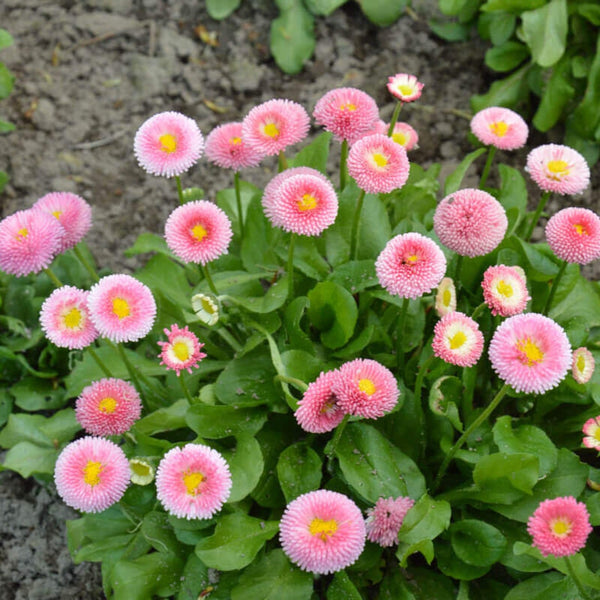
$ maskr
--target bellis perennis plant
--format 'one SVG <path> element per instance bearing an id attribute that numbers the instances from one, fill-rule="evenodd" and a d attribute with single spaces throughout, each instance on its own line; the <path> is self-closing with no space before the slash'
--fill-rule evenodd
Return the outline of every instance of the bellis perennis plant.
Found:
<path id="1" fill-rule="evenodd" d="M 413 159 L 419 134 L 412 109 L 428 88 L 414 75 L 399 72 L 371 93 L 346 86 L 329 91 L 308 107 L 292 99 L 272 99 L 202 133 L 192 117 L 169 111 L 147 117 L 130 143 L 140 165 L 151 176 L 174 177 L 171 207 L 160 234 L 144 234 L 127 253 L 148 259 L 135 273 L 98 273 L 83 239 L 93 222 L 92 207 L 81 197 L 54 191 L 0 222 L 0 312 L 0 359 L 6 384 L 0 392 L 0 445 L 7 450 L 3 467 L 54 486 L 65 503 L 83 514 L 66 525 L 74 561 L 101 560 L 105 591 L 110 598 L 199 598 L 263 600 L 276 594 L 283 598 L 411 598 L 513 600 L 526 597 L 593 599 L 600 592 L 600 549 L 590 532 L 599 517 L 600 381 L 595 367 L 600 345 L 600 287 L 582 276 L 579 267 L 599 259 L 600 218 L 573 198 L 546 220 L 544 241 L 530 241 L 550 195 L 577 195 L 589 184 L 589 171 L 575 150 L 557 145 L 528 148 L 529 159 L 517 169 L 501 163 L 508 153 L 526 144 L 528 127 L 519 114 L 494 106 L 474 116 L 457 135 L 457 142 L 471 130 L 487 150 L 471 152 L 446 180 L 438 181 L 436 164 L 424 170 Z M 231 188 L 216 191 L 193 171 L 198 160 L 231 173 Z M 391 123 L 382 121 L 374 96 L 395 103 Z M 255 185 L 254 168 L 273 173 L 263 190 Z M 468 169 L 480 175 L 479 187 L 460 184 Z"/>

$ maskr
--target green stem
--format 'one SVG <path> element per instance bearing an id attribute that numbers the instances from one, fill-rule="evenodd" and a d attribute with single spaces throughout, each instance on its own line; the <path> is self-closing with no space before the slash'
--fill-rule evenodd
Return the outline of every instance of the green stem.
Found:
<path id="1" fill-rule="evenodd" d="M 215 332 L 233 348 L 235 352 L 241 351 L 242 347 L 239 343 L 228 330 L 224 327 L 220 327 L 215 330 Z"/>
<path id="2" fill-rule="evenodd" d="M 181 372 L 178 377 L 182 390 L 190 405 L 194 403 L 194 401 L 185 382 L 184 378 L 184 374 L 185 373 Z"/>
<path id="3" fill-rule="evenodd" d="M 365 195 L 365 190 L 361 190 L 357 200 L 357 204 L 353 220 L 351 232 L 350 260 L 356 259 L 357 249 L 358 235 L 358 231 L 360 219 L 360 215 L 362 211 L 362 208 Z"/>
<path id="4" fill-rule="evenodd" d="M 564 561 L 566 565 L 569 575 L 575 584 L 581 597 L 581 600 L 592 600 L 590 595 L 586 593 L 584 586 L 577 575 L 574 569 L 571 561 L 570 556 L 564 556 Z"/>
<path id="5" fill-rule="evenodd" d="M 234 174 L 234 184 L 236 200 L 238 216 L 239 225 L 240 229 L 240 236 L 242 240 L 244 236 L 244 231 L 243 212 L 242 207 L 240 185 L 240 181 L 239 172 L 236 171 Z"/>
<path id="6" fill-rule="evenodd" d="M 278 155 L 278 172 L 281 172 L 280 173 L 288 168 L 288 162 L 283 150 L 281 150 Z"/>
<path id="7" fill-rule="evenodd" d="M 556 276 L 553 280 L 549 295 L 545 304 L 542 314 L 547 315 L 550 309 L 559 284 L 568 263 L 565 261 L 563 261 Z"/>
<path id="8" fill-rule="evenodd" d="M 346 185 L 347 168 L 346 166 L 349 149 L 348 140 L 344 139 L 341 145 L 340 165 L 339 176 L 340 188 L 340 192 L 343 191 Z"/>
<path id="9" fill-rule="evenodd" d="M 293 278 L 293 259 L 295 240 L 295 236 L 293 231 L 290 236 L 289 248 L 288 253 L 287 271 L 288 281 L 288 302 L 293 298 L 294 285 Z"/>
<path id="10" fill-rule="evenodd" d="M 44 269 L 44 270 L 54 285 L 58 288 L 63 287 L 63 284 L 64 285 L 51 269 L 52 268 L 48 267 Z"/>
<path id="11" fill-rule="evenodd" d="M 117 349 L 122 360 L 125 365 L 138 392 L 142 393 L 143 389 L 139 380 L 138 375 L 135 369 L 129 360 L 126 354 L 124 347 L 120 344 L 114 344 L 110 343 Z"/>
<path id="12" fill-rule="evenodd" d="M 202 269 L 204 276 L 205 280 L 206 280 L 210 290 L 215 296 L 219 295 L 216 287 L 213 281 L 208 268 L 208 265 L 202 265 Z"/>
<path id="13" fill-rule="evenodd" d="M 409 298 L 404 298 L 401 308 L 397 324 L 397 367 L 400 371 L 404 364 L 404 352 L 403 348 L 405 323 L 409 304 Z"/>
<path id="14" fill-rule="evenodd" d="M 471 316 L 471 319 L 476 320 L 476 319 L 482 312 L 485 309 L 487 305 L 485 301 L 476 307 Z"/>
<path id="15" fill-rule="evenodd" d="M 393 135 L 395 124 L 397 123 L 400 112 L 402 108 L 403 103 L 402 101 L 398 101 L 394 110 L 390 124 L 388 129 L 387 136 L 390 137 Z"/>
<path id="16" fill-rule="evenodd" d="M 326 453 L 329 459 L 333 457 L 336 448 L 338 444 L 342 434 L 349 420 L 350 416 L 349 414 L 346 414 L 341 422 L 336 429 L 333 437 L 326 449 Z"/>
<path id="17" fill-rule="evenodd" d="M 422 386 L 426 375 L 433 361 L 435 360 L 436 356 L 433 354 L 431 354 L 420 367 L 418 373 L 415 384 L 414 390 L 415 402 L 420 404 L 421 400 L 421 396 Z"/>
<path id="18" fill-rule="evenodd" d="M 175 179 L 177 186 L 178 197 L 179 199 L 180 205 L 183 205 L 185 202 L 183 195 L 183 191 L 180 177 L 176 174 Z"/>
<path id="19" fill-rule="evenodd" d="M 454 279 L 456 288 L 462 287 L 460 283 L 460 276 L 462 268 L 463 261 L 463 257 L 462 255 L 458 255 L 454 274 Z"/>
<path id="20" fill-rule="evenodd" d="M 527 242 L 529 241 L 532 235 L 536 225 L 543 210 L 551 195 L 551 192 L 548 191 L 543 193 L 541 197 L 535 212 L 533 216 L 527 231 L 523 239 Z"/>
<path id="21" fill-rule="evenodd" d="M 509 384 L 504 384 L 490 403 L 470 425 L 463 433 L 458 440 L 452 447 L 444 459 L 441 465 L 432 487 L 432 493 L 435 493 L 446 471 L 448 466 L 451 461 L 470 435 L 487 419 L 499 404 L 509 388 Z"/>
<path id="22" fill-rule="evenodd" d="M 308 389 L 308 385 L 303 381 L 299 379 L 290 376 L 284 375 L 276 375 L 275 380 L 283 382 L 292 385 L 300 391 L 304 392 Z"/>
<path id="23" fill-rule="evenodd" d="M 491 167 L 496 151 L 496 147 L 492 145 L 493 146 L 489 146 L 488 151 L 486 162 L 480 179 L 479 188 L 481 190 L 483 190 L 488 178 Z"/>
<path id="24" fill-rule="evenodd" d="M 90 263 L 87 260 L 77 245 L 72 248 L 75 255 L 79 261 L 85 269 L 90 275 L 94 281 L 99 281 L 99 277 L 97 273 Z"/>
<path id="25" fill-rule="evenodd" d="M 88 346 L 87 350 L 92 357 L 106 376 L 110 378 L 113 376 L 111 372 L 105 364 L 100 358 L 92 346 Z"/>

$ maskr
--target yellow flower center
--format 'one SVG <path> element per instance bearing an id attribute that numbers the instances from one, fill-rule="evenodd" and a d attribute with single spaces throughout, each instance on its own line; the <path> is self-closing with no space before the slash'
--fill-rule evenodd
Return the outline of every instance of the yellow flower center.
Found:
<path id="1" fill-rule="evenodd" d="M 372 158 L 377 167 L 382 168 L 388 165 L 388 158 L 384 155 L 380 153 L 373 153 Z"/>
<path id="2" fill-rule="evenodd" d="M 111 397 L 106 397 L 101 400 L 98 405 L 99 411 L 105 414 L 110 414 L 114 413 L 117 407 L 117 400 Z"/>
<path id="3" fill-rule="evenodd" d="M 89 485 L 93 487 L 100 483 L 100 475 L 104 468 L 102 463 L 89 460 L 83 470 L 84 482 Z"/>
<path id="4" fill-rule="evenodd" d="M 563 177 L 569 175 L 570 171 L 569 166 L 567 162 L 563 160 L 553 160 L 548 162 L 547 167 L 549 173 L 549 177 L 554 180 L 559 181 Z"/>
<path id="5" fill-rule="evenodd" d="M 28 232 L 27 228 L 21 228 L 17 233 L 17 239 L 19 240 L 23 239 L 28 236 Z"/>
<path id="6" fill-rule="evenodd" d="M 443 305 L 447 307 L 450 306 L 452 296 L 450 290 L 447 289 L 443 291 L 442 297 L 442 301 Z"/>
<path id="7" fill-rule="evenodd" d="M 405 257 L 405 263 L 413 265 L 416 264 L 419 258 L 416 254 L 412 254 Z"/>
<path id="8" fill-rule="evenodd" d="M 190 356 L 189 346 L 183 341 L 178 341 L 173 344 L 172 348 L 173 352 L 178 359 L 183 362 L 188 360 Z"/>
<path id="9" fill-rule="evenodd" d="M 206 229 L 204 228 L 202 224 L 196 224 L 196 225 L 192 227 L 191 232 L 192 236 L 198 241 L 200 242 L 201 241 L 206 237 L 208 233 Z"/>
<path id="10" fill-rule="evenodd" d="M 497 285 L 496 288 L 499 294 L 507 298 L 513 297 L 514 292 L 513 287 L 509 284 L 504 281 L 505 280 L 500 280 Z"/>
<path id="11" fill-rule="evenodd" d="M 274 138 L 276 138 L 280 133 L 279 129 L 278 128 L 275 123 L 268 123 L 263 126 L 263 133 L 269 137 Z"/>
<path id="12" fill-rule="evenodd" d="M 334 409 L 336 405 L 336 400 L 334 396 L 324 403 L 320 410 L 320 414 L 329 414 L 334 411 Z"/>
<path id="13" fill-rule="evenodd" d="M 585 226 L 581 224 L 574 224 L 574 227 L 578 235 L 589 235 L 587 230 Z"/>
<path id="14" fill-rule="evenodd" d="M 572 530 L 572 522 L 564 518 L 553 519 L 550 523 L 550 527 L 552 532 L 555 536 L 560 538 L 564 538 L 570 534 Z"/>
<path id="15" fill-rule="evenodd" d="M 323 542 L 327 541 L 328 537 L 332 536 L 338 530 L 338 525 L 334 518 L 327 521 L 325 521 L 319 518 L 314 518 L 311 522 L 309 526 L 309 531 L 312 536 L 316 536 L 320 537 Z"/>
<path id="16" fill-rule="evenodd" d="M 341 105 L 340 106 L 340 110 L 343 111 L 348 111 L 353 112 L 358 108 L 355 104 L 348 102 Z"/>
<path id="17" fill-rule="evenodd" d="M 120 319 L 127 318 L 130 314 L 130 308 L 128 302 L 122 298 L 118 297 L 113 299 L 113 313 Z"/>
<path id="18" fill-rule="evenodd" d="M 504 137 L 507 133 L 509 128 L 507 124 L 503 121 L 499 121 L 489 124 L 489 128 L 492 133 L 499 137 Z"/>
<path id="19" fill-rule="evenodd" d="M 593 434 L 594 439 L 600 441 L 600 427 L 596 427 L 596 428 Z"/>
<path id="20" fill-rule="evenodd" d="M 397 86 L 397 90 L 404 96 L 409 96 L 413 94 L 415 89 L 411 86 L 406 84 L 401 84 Z"/>
<path id="21" fill-rule="evenodd" d="M 452 350 L 459 348 L 465 343 L 467 338 L 463 331 L 459 331 L 453 335 L 449 340 L 449 345 Z"/>
<path id="22" fill-rule="evenodd" d="M 365 378 L 359 380 L 359 386 L 360 391 L 364 392 L 369 396 L 373 395 L 376 391 L 376 388 L 372 380 Z"/>
<path id="23" fill-rule="evenodd" d="M 82 319 L 82 314 L 80 310 L 74 307 L 64 315 L 63 320 L 65 327 L 69 329 L 75 329 L 80 328 Z"/>
<path id="24" fill-rule="evenodd" d="M 159 137 L 159 141 L 161 145 L 160 150 L 168 154 L 174 153 L 177 149 L 177 141 L 174 135 L 170 134 L 164 134 Z"/>
<path id="25" fill-rule="evenodd" d="M 305 211 L 312 210 L 317 207 L 317 199 L 311 194 L 304 194 L 297 202 L 298 209 L 303 212 Z"/>
<path id="26" fill-rule="evenodd" d="M 60 216 L 62 215 L 63 211 L 57 210 L 55 211 L 53 211 L 52 214 L 55 218 L 60 220 Z"/>
<path id="27" fill-rule="evenodd" d="M 183 480 L 186 490 L 187 494 L 194 496 L 198 495 L 200 492 L 199 487 L 205 479 L 204 475 L 199 472 L 188 472 L 183 474 Z"/>
<path id="28" fill-rule="evenodd" d="M 230 146 L 231 145 L 236 146 L 241 144 L 242 143 L 242 139 L 239 137 L 236 136 L 229 139 Z"/>
<path id="29" fill-rule="evenodd" d="M 522 362 L 527 364 L 528 368 L 542 361 L 544 357 L 544 353 L 542 351 L 529 337 L 524 340 L 522 340 L 517 343 L 517 349 L 525 356 L 522 356 Z"/>
<path id="30" fill-rule="evenodd" d="M 405 133 L 401 132 L 396 132 L 392 134 L 392 138 L 394 142 L 398 143 L 399 145 L 404 146 L 406 145 L 408 141 L 408 137 Z"/>
<path id="31" fill-rule="evenodd" d="M 586 366 L 586 362 L 585 357 L 583 354 L 579 354 L 576 361 L 576 369 L 582 373 L 584 372 Z"/>
<path id="32" fill-rule="evenodd" d="M 216 308 L 210 300 L 206 298 L 202 298 L 201 303 L 203 310 L 210 314 L 210 315 L 215 314 L 216 310 Z"/>
<path id="33" fill-rule="evenodd" d="M 132 481 L 139 484 L 144 485 L 152 481 L 153 479 L 153 470 L 151 465 L 139 459 L 131 459 L 129 463 L 132 474 Z"/>

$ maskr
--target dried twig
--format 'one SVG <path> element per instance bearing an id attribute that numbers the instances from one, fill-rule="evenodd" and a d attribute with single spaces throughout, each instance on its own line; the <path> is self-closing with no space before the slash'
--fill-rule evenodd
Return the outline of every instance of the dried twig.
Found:
<path id="1" fill-rule="evenodd" d="M 93 149 L 107 145 L 115 141 L 127 133 L 126 128 L 112 135 L 102 139 L 90 142 L 86 142 L 77 144 L 71 147 L 72 149 L 77 150 L 88 150 Z"/>

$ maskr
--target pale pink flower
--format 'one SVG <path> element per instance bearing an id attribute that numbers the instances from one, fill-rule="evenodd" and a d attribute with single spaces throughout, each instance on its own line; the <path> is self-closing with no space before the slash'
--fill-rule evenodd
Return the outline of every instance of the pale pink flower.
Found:
<path id="1" fill-rule="evenodd" d="M 47 338 L 57 346 L 72 349 L 81 349 L 90 345 L 97 337 L 98 333 L 90 318 L 87 304 L 88 292 L 71 286 L 62 286 L 52 292 L 42 305 L 40 313 L 40 320 L 41 326 Z"/>
<path id="2" fill-rule="evenodd" d="M 547 223 L 545 231 L 547 241 L 550 247 L 557 257 L 570 263 L 586 264 L 600 257 L 600 217 L 589 209 L 574 207 L 568 207 L 559 211 L 551 217 Z"/>
<path id="3" fill-rule="evenodd" d="M 469 257 L 480 256 L 487 254 L 496 248 L 503 239 L 507 229 L 508 222 L 504 208 L 494 197 L 484 191 L 476 189 L 463 189 L 446 196 L 437 206 L 433 219 L 435 232 L 443 245 L 460 255 Z"/>
<path id="4" fill-rule="evenodd" d="M 259 164 L 264 157 L 264 155 L 248 144 L 242 135 L 242 122 L 229 122 L 221 125 L 212 130 L 207 137 L 206 141 L 205 152 L 208 159 L 213 163 L 221 167 L 238 171 L 246 167 L 253 167 Z"/>
<path id="5" fill-rule="evenodd" d="M 494 266 L 490 266 L 484 273 L 482 284 L 484 300 L 494 316 L 498 315 L 505 317 L 521 313 L 525 310 L 527 303 L 530 299 L 525 280 L 521 273 L 511 266 L 499 265 Z"/>
<path id="6" fill-rule="evenodd" d="M 198 368 L 201 360 L 208 355 L 200 351 L 204 344 L 199 342 L 195 334 L 188 330 L 188 325 L 181 329 L 177 324 L 173 324 L 170 330 L 165 328 L 164 331 L 168 338 L 167 342 L 159 341 L 158 343 L 162 350 L 159 356 L 163 364 L 169 369 L 176 371 L 178 377 L 182 370 L 187 370 L 191 374 L 193 368 Z"/>
<path id="7" fill-rule="evenodd" d="M 533 546 L 538 548 L 543 556 L 552 555 L 556 557 L 561 557 L 574 555 L 585 546 L 587 538 L 592 531 L 592 527 L 589 521 L 590 517 L 585 504 L 577 501 L 573 496 L 543 500 L 528 521 L 527 528 L 533 539 Z"/>
<path id="8" fill-rule="evenodd" d="M 572 195 L 581 193 L 588 187 L 590 179 L 590 170 L 585 158 L 577 151 L 567 146 L 554 144 L 546 144 L 533 149 L 527 157 L 526 169 L 534 181 L 543 191 L 554 192 L 563 195 Z"/>
<path id="9" fill-rule="evenodd" d="M 517 113 L 507 108 L 499 107 L 490 107 L 482 110 L 475 114 L 470 123 L 471 131 L 484 145 L 493 146 L 502 150 L 514 150 L 523 147 L 527 141 L 528 133 L 528 126 L 522 117 Z"/>
<path id="10" fill-rule="evenodd" d="M 48 267 L 56 255 L 63 239 L 63 229 L 55 218 L 40 210 L 29 209 L 16 212 L 0 221 L 0 270 L 18 277 L 36 273 Z"/>
<path id="11" fill-rule="evenodd" d="M 591 352 L 585 347 L 578 347 L 573 353 L 571 369 L 573 377 L 578 384 L 585 384 L 590 380 L 593 374 L 595 367 L 595 359 Z"/>
<path id="12" fill-rule="evenodd" d="M 31 208 L 41 210 L 55 217 L 63 228 L 63 237 L 58 252 L 62 252 L 74 246 L 82 240 L 91 227 L 92 217 L 92 211 L 90 205 L 82 198 L 76 194 L 65 192 L 53 192 L 41 197 Z"/>
<path id="13" fill-rule="evenodd" d="M 245 141 L 258 152 L 266 156 L 276 155 L 287 147 L 304 139 L 307 135 L 310 123 L 310 119 L 305 109 L 298 103 L 284 99 L 273 99 L 252 108 L 242 123 L 242 136 Z"/>
<path id="14" fill-rule="evenodd" d="M 390 93 L 404 103 L 411 102 L 417 100 L 421 95 L 424 84 L 418 81 L 417 77 L 410 74 L 400 73 L 389 77 L 387 87 Z"/>
<path id="15" fill-rule="evenodd" d="M 186 446 L 173 448 L 165 454 L 158 467 L 156 475 L 157 497 L 167 512 L 180 518 L 193 519 L 208 519 L 218 512 L 229 497 L 232 483 L 228 464 L 219 452 L 207 446 L 199 444 L 186 444 Z"/>
<path id="16" fill-rule="evenodd" d="M 367 539 L 372 542 L 384 547 L 390 547 L 398 543 L 398 534 L 407 513 L 414 504 L 414 500 L 408 497 L 400 497 L 394 499 L 393 497 L 385 498 L 379 498 L 373 508 L 368 509 L 367 514 L 366 525 Z"/>
<path id="17" fill-rule="evenodd" d="M 435 300 L 435 308 L 439 317 L 442 317 L 447 314 L 456 310 L 457 302 L 456 289 L 452 278 L 448 277 L 443 277 L 438 287 Z"/>
<path id="18" fill-rule="evenodd" d="M 230 221 L 225 212 L 213 203 L 203 200 L 189 202 L 176 208 L 169 216 L 165 225 L 165 236 L 167 244 L 174 254 L 186 262 L 192 262 L 204 265 L 226 253 L 233 234 Z"/>
<path id="19" fill-rule="evenodd" d="M 446 260 L 442 251 L 434 241 L 416 232 L 411 232 L 396 236 L 389 241 L 379 255 L 375 264 L 377 276 L 380 283 L 390 294 L 413 299 L 423 295 L 438 286 L 446 270 Z"/>
<path id="20" fill-rule="evenodd" d="M 566 375 L 571 365 L 572 354 L 569 341 L 563 328 L 551 319 L 543 315 L 534 313 L 523 313 L 508 318 L 497 328 L 490 342 L 489 355 L 493 368 L 500 378 L 519 392 L 542 394 L 558 385 Z"/>
<path id="21" fill-rule="evenodd" d="M 100 335 L 109 339 L 114 342 L 125 342 L 136 341 L 144 337 L 152 328 L 156 314 L 156 304 L 150 289 L 145 285 L 133 277 L 125 274 L 114 274 L 102 278 L 91 288 L 88 298 L 88 307 L 91 319 Z"/>
<path id="22" fill-rule="evenodd" d="M 140 166 L 150 174 L 167 177 L 179 176 L 193 166 L 201 156 L 204 148 L 204 141 L 200 130 L 194 120 L 178 112 L 170 111 L 156 114 L 144 122 L 136 133 L 134 143 L 134 152 Z"/>
<path id="23" fill-rule="evenodd" d="M 320 373 L 316 380 L 308 385 L 308 389 L 304 392 L 303 397 L 299 401 L 295 416 L 298 423 L 304 430 L 313 433 L 323 433 L 333 430 L 341 423 L 345 414 L 338 405 L 336 396 L 332 393 L 332 388 L 339 374 L 337 370 Z"/>
<path id="24" fill-rule="evenodd" d="M 124 380 L 113 378 L 105 378 L 94 382 L 85 387 L 76 401 L 76 418 L 86 432 L 92 435 L 101 436 L 119 435 L 128 431 L 141 415 L 142 406 L 140 397 L 134 386 Z"/>
<path id="25" fill-rule="evenodd" d="M 415 129 L 407 123 L 403 122 L 396 122 L 391 138 L 392 140 L 403 147 L 407 152 L 419 147 L 418 146 L 419 136 Z"/>
<path id="26" fill-rule="evenodd" d="M 92 437 L 83 437 L 69 444 L 62 450 L 56 462 L 54 477 L 58 493 L 67 505 L 84 512 L 101 512 L 121 499 L 130 481 L 130 472 L 129 463 L 122 449 L 114 443 L 104 438 Z"/>
<path id="27" fill-rule="evenodd" d="M 303 570 L 315 573 L 326 574 L 339 571 L 353 564 L 361 554 L 365 544 L 365 523 L 360 510 L 352 500 L 340 493 L 327 490 L 317 490 L 301 495 L 287 505 L 280 522 L 280 541 L 284 551 L 291 560 Z"/>
<path id="28" fill-rule="evenodd" d="M 585 435 L 583 439 L 583 443 L 586 447 L 600 451 L 600 416 L 599 416 L 588 419 L 584 424 L 582 430 Z"/>
<path id="29" fill-rule="evenodd" d="M 448 363 L 463 367 L 471 367 L 478 361 L 483 351 L 484 339 L 477 323 L 471 318 L 460 312 L 450 312 L 441 318 L 435 325 L 432 346 L 435 355 Z"/>

